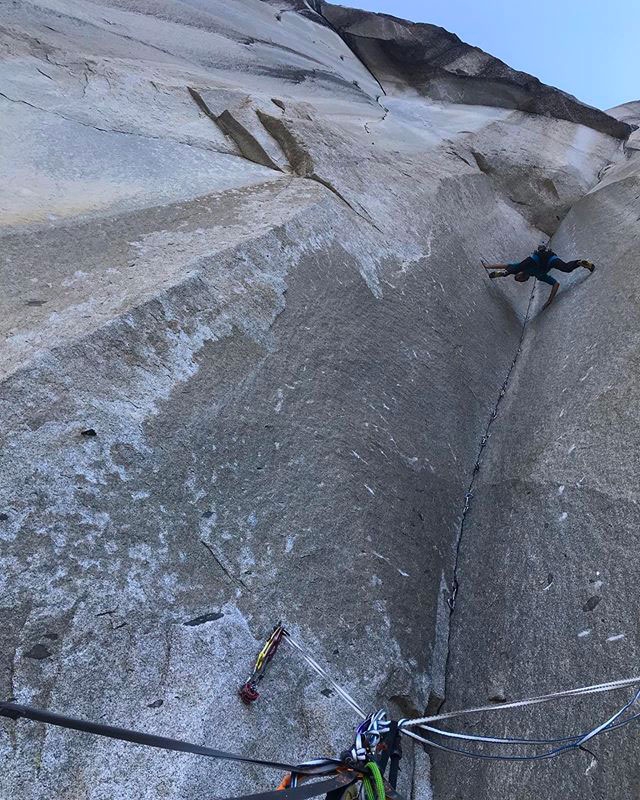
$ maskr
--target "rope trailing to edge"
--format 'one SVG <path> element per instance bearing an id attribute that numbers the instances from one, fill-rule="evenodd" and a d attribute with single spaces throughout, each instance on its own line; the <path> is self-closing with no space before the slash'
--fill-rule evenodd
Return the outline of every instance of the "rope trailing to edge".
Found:
<path id="1" fill-rule="evenodd" d="M 469 714 L 524 707 L 547 702 L 562 698 L 600 693 L 631 686 L 640 686 L 640 676 L 578 688 L 571 689 L 498 705 L 474 707 L 421 718 L 399 720 L 398 727 L 403 735 L 435 748 L 471 757 L 501 760 L 536 760 L 550 758 L 568 750 L 580 748 L 585 742 L 603 732 L 612 731 L 640 718 L 640 714 L 636 714 L 620 722 L 616 722 L 628 709 L 640 700 L 640 691 L 609 719 L 586 733 L 560 739 L 520 740 L 502 740 L 491 737 L 479 737 L 430 728 L 425 723 Z M 514 755 L 475 753 L 458 749 L 434 742 L 406 729 L 416 726 L 445 737 L 495 743 L 526 744 L 553 744 L 561 742 L 567 743 L 547 753 L 520 756 Z M 363 717 L 364 713 L 347 692 L 334 681 L 300 645 L 293 641 L 285 630 L 285 639 L 300 652 L 310 666 L 334 687 L 340 696 Z M 367 723 L 370 718 L 364 718 Z"/>
<path id="2" fill-rule="evenodd" d="M 551 693 L 511 702 L 481 706 L 451 711 L 436 715 L 410 719 L 403 719 L 398 722 L 403 734 L 406 728 L 411 727 L 473 713 L 480 713 L 517 708 L 548 702 L 561 698 L 601 693 L 632 686 L 640 686 L 640 675 L 629 678 Z M 292 646 L 299 651 L 305 660 L 320 676 L 327 680 L 340 696 L 363 718 L 367 716 L 360 706 L 355 701 L 306 651 L 303 647 L 292 639 L 289 632 L 284 630 L 284 639 Z"/>
<path id="3" fill-rule="evenodd" d="M 585 742 L 601 733 L 614 730 L 638 718 L 640 715 L 636 714 L 626 720 L 615 724 L 616 720 L 620 718 L 626 711 L 640 699 L 640 691 L 610 718 L 587 733 L 577 737 L 569 737 L 563 741 L 569 742 L 544 753 L 529 755 L 497 754 L 489 754 L 464 750 L 439 743 L 418 735 L 411 731 L 404 730 L 403 733 L 413 739 L 434 748 L 455 754 L 477 759 L 508 761 L 535 761 L 553 758 L 571 750 L 582 748 Z M 473 739 L 474 738 L 456 733 L 455 738 Z M 440 735 L 449 736 L 454 736 L 454 734 L 444 732 Z M 536 743 L 552 743 L 553 739 Z M 529 745 L 533 742 L 525 742 Z"/>
<path id="4" fill-rule="evenodd" d="M 320 666 L 304 648 L 293 639 L 288 631 L 284 630 L 284 639 L 288 644 L 299 652 L 305 660 L 320 676 L 326 680 L 345 701 L 361 718 L 366 719 L 367 715 L 351 696 Z"/>
<path id="5" fill-rule="evenodd" d="M 640 676 L 584 687 L 557 692 L 507 703 L 503 703 L 457 710 L 437 715 L 412 719 L 401 720 L 400 724 L 402 728 L 417 726 L 434 721 L 452 718 L 466 714 L 490 712 L 523 707 L 552 701 L 561 698 L 585 695 L 606 692 L 621 688 L 640 685 Z"/>

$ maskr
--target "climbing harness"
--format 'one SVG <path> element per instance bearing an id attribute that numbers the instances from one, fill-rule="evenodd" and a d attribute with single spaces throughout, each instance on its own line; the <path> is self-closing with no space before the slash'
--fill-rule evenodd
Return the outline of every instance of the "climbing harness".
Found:
<path id="1" fill-rule="evenodd" d="M 268 665 L 274 657 L 284 633 L 284 629 L 282 624 L 278 624 L 274 628 L 258 656 L 255 663 L 251 677 L 239 688 L 239 694 L 244 703 L 248 705 L 257 700 L 259 696 L 257 689 L 259 682 L 263 679 Z"/>
<path id="2" fill-rule="evenodd" d="M 560 260 L 557 255 L 545 247 L 543 251 L 536 251 L 529 256 L 539 267 L 546 268 L 552 268 L 553 263 Z M 541 260 L 544 257 L 546 263 L 544 265 Z"/>

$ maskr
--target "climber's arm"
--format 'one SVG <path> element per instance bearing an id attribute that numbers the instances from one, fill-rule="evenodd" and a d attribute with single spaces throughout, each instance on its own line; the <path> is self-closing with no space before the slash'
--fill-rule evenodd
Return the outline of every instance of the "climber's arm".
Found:
<path id="1" fill-rule="evenodd" d="M 547 300 L 543 306 L 542 310 L 546 309 L 553 301 L 558 291 L 560 286 L 559 282 L 550 276 L 546 275 L 539 278 L 542 282 L 549 283 L 552 287 L 551 291 Z"/>

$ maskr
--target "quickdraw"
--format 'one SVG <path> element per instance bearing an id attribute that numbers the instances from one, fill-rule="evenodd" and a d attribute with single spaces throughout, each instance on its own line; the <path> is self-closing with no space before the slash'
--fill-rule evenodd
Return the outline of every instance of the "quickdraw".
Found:
<path id="1" fill-rule="evenodd" d="M 342 754 L 342 759 L 347 763 L 352 765 L 364 763 L 376 756 L 378 747 L 383 737 L 389 733 L 391 723 L 383 709 L 368 716 L 357 728 L 353 747 L 348 751 Z"/>
<path id="2" fill-rule="evenodd" d="M 380 710 L 366 716 L 352 698 L 341 689 L 309 654 L 293 640 L 282 624 L 277 624 L 257 656 L 252 675 L 239 690 L 240 698 L 248 705 L 259 697 L 257 686 L 264 676 L 267 666 L 274 656 L 282 639 L 286 639 L 321 676 L 329 681 L 350 705 L 364 718 L 356 730 L 352 747 L 342 752 L 340 758 L 341 767 L 336 771 L 340 774 L 352 774 L 352 780 L 346 789 L 335 790 L 327 794 L 327 800 L 356 800 L 357 796 L 365 800 L 399 800 L 395 791 L 401 755 L 400 730 L 397 722 L 389 720 L 385 711 Z M 288 772 L 278 787 L 279 791 L 298 790 L 302 783 L 309 778 L 309 772 L 323 762 L 310 761 L 300 765 L 300 770 Z M 389 782 L 382 777 L 390 760 Z"/>
<path id="3" fill-rule="evenodd" d="M 268 665 L 273 658 L 285 633 L 285 630 L 282 624 L 278 624 L 274 628 L 258 656 L 255 663 L 251 677 L 239 688 L 239 695 L 243 702 L 248 705 L 257 700 L 260 695 L 257 689 L 259 682 L 263 679 Z"/>

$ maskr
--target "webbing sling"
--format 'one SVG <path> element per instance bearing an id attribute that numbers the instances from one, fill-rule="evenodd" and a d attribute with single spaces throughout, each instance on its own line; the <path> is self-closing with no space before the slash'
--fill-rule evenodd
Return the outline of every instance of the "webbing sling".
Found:
<path id="1" fill-rule="evenodd" d="M 253 764 L 276 769 L 280 771 L 309 775 L 326 775 L 334 772 L 342 766 L 340 761 L 333 759 L 327 759 L 321 763 L 308 766 L 290 764 L 247 757 L 175 739 L 69 717 L 24 705 L 0 702 L 0 715 L 16 720 L 20 718 L 24 718 L 78 731 L 170 751 L 191 753 L 217 759 Z"/>
<path id="2" fill-rule="evenodd" d="M 356 779 L 351 772 L 343 774 L 339 774 L 331 779 L 311 784 L 305 784 L 297 787 L 278 790 L 262 793 L 231 798 L 226 800 L 304 800 L 322 794 L 330 794 L 337 791 L 339 797 Z"/>

